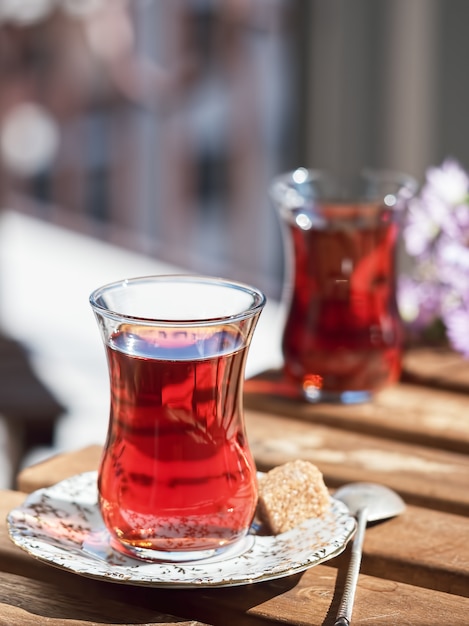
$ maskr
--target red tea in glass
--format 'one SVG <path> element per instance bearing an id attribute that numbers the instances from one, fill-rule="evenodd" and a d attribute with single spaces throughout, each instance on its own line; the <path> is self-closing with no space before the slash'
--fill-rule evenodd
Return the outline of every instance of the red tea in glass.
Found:
<path id="1" fill-rule="evenodd" d="M 216 289 L 217 283 L 198 283 L 194 292 L 195 277 L 187 278 L 191 288 L 178 277 L 180 292 L 188 291 L 187 311 L 189 320 L 145 323 L 141 320 L 106 320 L 108 327 L 104 333 L 111 388 L 111 404 L 108 436 L 98 476 L 98 489 L 102 516 L 116 549 L 148 559 L 187 560 L 208 556 L 242 539 L 248 531 L 254 515 L 257 499 L 256 471 L 245 434 L 242 398 L 246 357 L 255 322 L 263 305 L 262 297 L 251 290 L 249 300 L 243 291 L 240 303 L 229 303 L 225 312 L 221 303 L 210 303 L 207 298 L 218 297 L 226 301 L 225 290 L 236 289 L 226 282 Z M 158 292 L 166 296 L 159 282 L 154 287 L 156 304 L 153 316 L 158 309 Z M 190 298 L 198 294 L 201 299 L 199 305 L 191 303 Z M 168 315 L 168 306 L 162 305 L 160 316 Z M 127 310 L 120 302 L 112 301 L 113 306 Z M 233 318 L 225 319 L 228 309 L 234 312 Z M 102 324 L 103 311 L 96 313 Z"/>
<path id="2" fill-rule="evenodd" d="M 337 189 L 328 181 L 330 188 L 322 187 L 323 182 L 320 174 L 299 169 L 288 179 L 279 179 L 274 197 L 278 203 L 289 243 L 291 284 L 287 317 L 282 340 L 285 375 L 300 387 L 305 398 L 312 402 L 323 401 L 356 402 L 368 400 L 374 392 L 396 381 L 401 373 L 402 331 L 396 301 L 396 247 L 399 231 L 399 213 L 402 209 L 402 188 L 411 189 L 408 179 L 391 180 L 389 173 L 383 180 L 375 171 L 368 182 L 372 188 L 358 200 L 340 199 Z"/>

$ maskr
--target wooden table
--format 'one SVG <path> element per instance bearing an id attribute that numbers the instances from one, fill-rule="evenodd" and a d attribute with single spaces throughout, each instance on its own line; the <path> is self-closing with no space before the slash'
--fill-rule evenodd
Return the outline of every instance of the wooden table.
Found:
<path id="1" fill-rule="evenodd" d="M 391 486 L 403 496 L 408 506 L 403 516 L 369 527 L 366 534 L 363 560 L 352 625 L 426 626 L 469 623 L 469 364 L 449 351 L 426 350 L 408 354 L 403 382 L 379 394 L 372 403 L 346 407 L 330 405 L 309 406 L 281 396 L 277 372 L 266 373 L 248 382 L 245 395 L 248 435 L 260 470 L 298 457 L 312 460 L 320 467 L 331 490 L 344 483 L 359 480 L 374 480 Z M 344 583 L 350 548 L 337 558 L 293 577 L 237 588 L 184 590 L 140 588 L 86 579 L 38 562 L 10 542 L 5 523 L 0 527 L 0 624 L 9 626 L 119 624 L 207 624 L 229 626 L 280 624 L 325 626 L 333 624 Z M 60 456 L 24 470 L 18 477 L 17 491 L 0 491 L 2 518 L 31 491 L 77 473 L 96 468 L 100 454 L 98 445 Z"/>

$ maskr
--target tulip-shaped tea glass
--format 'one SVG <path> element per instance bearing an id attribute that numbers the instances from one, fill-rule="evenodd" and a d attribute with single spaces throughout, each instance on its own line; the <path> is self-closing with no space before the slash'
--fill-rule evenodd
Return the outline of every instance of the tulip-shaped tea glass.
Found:
<path id="1" fill-rule="evenodd" d="M 240 540 L 247 534 L 254 515 L 257 499 L 256 470 L 246 437 L 242 403 L 245 364 L 251 339 L 266 298 L 261 292 L 250 286 L 209 277 L 174 275 L 130 279 L 104 286 L 93 292 L 90 298 L 106 350 L 111 392 L 109 429 L 98 474 L 98 488 L 101 513 L 116 550 L 148 560 L 184 561 L 209 557 Z"/>
<path id="2" fill-rule="evenodd" d="M 271 189 L 271 196 L 279 212 L 285 235 L 287 317 L 282 340 L 285 376 L 296 385 L 305 399 L 311 402 L 327 401 L 345 403 L 368 401 L 374 392 L 396 381 L 401 371 L 402 331 L 396 301 L 396 247 L 402 216 L 407 202 L 416 190 L 416 182 L 406 175 L 385 171 L 365 171 L 355 180 L 346 182 L 334 178 L 323 172 L 301 168 L 274 179 Z"/>

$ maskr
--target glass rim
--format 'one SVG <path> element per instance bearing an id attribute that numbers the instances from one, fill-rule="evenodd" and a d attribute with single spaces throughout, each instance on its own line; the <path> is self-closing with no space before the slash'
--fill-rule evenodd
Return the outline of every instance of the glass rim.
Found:
<path id="1" fill-rule="evenodd" d="M 89 302 L 94 312 L 115 321 L 132 323 L 151 326 L 194 327 L 210 326 L 223 323 L 231 323 L 249 319 L 261 312 L 266 302 L 266 296 L 261 290 L 246 283 L 218 277 L 199 274 L 179 273 L 172 274 L 157 274 L 145 275 L 122 279 L 105 284 L 93 290 L 89 297 Z M 141 316 L 120 312 L 101 304 L 98 300 L 107 292 L 125 289 L 130 286 L 149 283 L 162 284 L 166 283 L 181 284 L 189 283 L 194 284 L 203 284 L 214 287 L 220 286 L 229 289 L 237 290 L 251 296 L 252 300 L 251 305 L 236 313 L 209 317 L 208 316 L 191 318 L 187 317 L 175 318 Z"/>
<path id="2" fill-rule="evenodd" d="M 396 184 L 395 194 L 401 199 L 410 199 L 417 191 L 419 186 L 417 180 L 412 176 L 398 170 L 379 168 L 366 167 L 356 171 L 351 177 L 346 177 L 336 174 L 333 170 L 299 167 L 275 176 L 272 180 L 269 189 L 269 196 L 278 204 L 285 204 L 287 192 L 294 192 L 301 197 L 301 185 L 314 186 L 315 181 L 323 181 L 340 186 L 346 183 L 362 181 L 368 181 L 375 184 Z M 364 201 L 366 196 L 357 194 L 341 197 L 318 193 L 315 197 L 318 201 Z M 368 201 L 376 200 L 381 194 L 375 193 Z"/>

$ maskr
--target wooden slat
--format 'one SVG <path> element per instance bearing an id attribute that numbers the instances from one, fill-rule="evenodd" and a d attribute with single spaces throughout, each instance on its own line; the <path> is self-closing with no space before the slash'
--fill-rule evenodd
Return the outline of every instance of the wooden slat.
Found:
<path id="1" fill-rule="evenodd" d="M 248 594 L 244 588 L 223 589 L 188 592 L 114 586 L 110 583 L 101 584 L 76 576 L 71 584 L 63 581 L 59 575 L 55 584 L 0 573 L 0 626 L 11 626 L 82 626 L 99 623 L 103 626 L 119 624 L 133 625 L 142 624 L 177 624 L 183 626 L 201 626 L 205 623 L 188 618 L 174 618 L 157 608 L 163 606 L 174 608 L 179 607 L 184 612 L 195 615 L 202 613 L 208 617 L 212 626 L 257 626 L 287 623 L 299 626 L 320 626 L 331 622 L 331 616 L 336 613 L 344 579 L 335 569 L 319 566 L 309 571 L 307 575 L 251 586 Z M 394 626 L 398 624 L 424 624 L 428 626 L 441 626 L 449 614 L 455 623 L 463 624 L 469 610 L 469 599 L 362 575 L 358 584 L 353 624 L 357 626 L 378 623 L 383 626 Z"/>
<path id="2" fill-rule="evenodd" d="M 410 349 L 404 357 L 402 379 L 429 387 L 449 390 L 457 392 L 469 393 L 469 359 L 465 358 L 460 354 L 446 347 L 423 347 Z"/>
<path id="3" fill-rule="evenodd" d="M 433 449 L 341 430 L 292 418 L 246 410 L 246 417 L 249 441 L 259 469 L 265 470 L 293 459 L 300 458 L 314 462 L 323 471 L 328 487 L 337 487 L 347 482 L 372 480 L 386 484 L 403 495 L 407 502 L 421 506 L 469 516 L 469 459 L 467 455 Z"/>
<path id="4" fill-rule="evenodd" d="M 409 505 L 404 514 L 394 519 L 368 527 L 366 534 L 362 571 L 379 577 L 456 594 L 469 597 L 469 545 L 463 538 L 467 537 L 469 524 L 466 517 L 426 509 Z"/>
<path id="5" fill-rule="evenodd" d="M 148 624 L 191 626 L 203 626 L 202 622 L 177 618 L 151 608 L 141 608 L 126 597 L 106 597 L 114 594 L 105 594 L 99 585 L 91 585 L 89 581 L 85 581 L 85 590 L 80 583 L 74 588 L 63 589 L 60 585 L 0 572 L 0 625 L 11 626 L 59 626 L 65 623 L 69 626 L 81 626 L 92 623 L 111 626 L 117 624 Z"/>
<path id="6" fill-rule="evenodd" d="M 378 393 L 371 402 L 360 404 L 344 406 L 326 403 L 310 404 L 300 400 L 283 379 L 280 371 L 275 370 L 263 373 L 245 383 L 245 406 L 250 409 L 272 414 L 286 415 L 315 424 L 322 424 L 365 434 L 469 454 L 469 394 L 457 394 L 429 387 L 400 383 Z"/>
<path id="7" fill-rule="evenodd" d="M 333 567 L 315 566 L 300 576 L 252 586 L 248 591 L 241 589 L 223 589 L 201 592 L 205 602 L 211 606 L 214 615 L 231 614 L 231 619 L 224 624 L 235 624 L 240 610 L 251 616 L 262 617 L 269 624 L 292 624 L 300 626 L 322 626 L 333 624 L 343 590 L 345 577 L 345 569 L 337 570 Z M 353 626 L 368 626 L 377 624 L 383 626 L 423 625 L 428 626 L 446 624 L 449 614 L 454 623 L 466 623 L 469 599 L 367 575 L 362 573 L 359 578 L 353 615 Z M 210 623 L 223 625 L 223 620 L 219 617 Z"/>
<path id="8" fill-rule="evenodd" d="M 77 474 L 97 468 L 102 450 L 101 446 L 97 445 L 92 445 L 82 449 L 66 453 L 56 455 L 48 459 L 44 462 L 24 468 L 17 476 L 16 485 L 17 489 L 22 492 L 30 493 L 40 488 L 50 486 L 62 479 Z"/>

